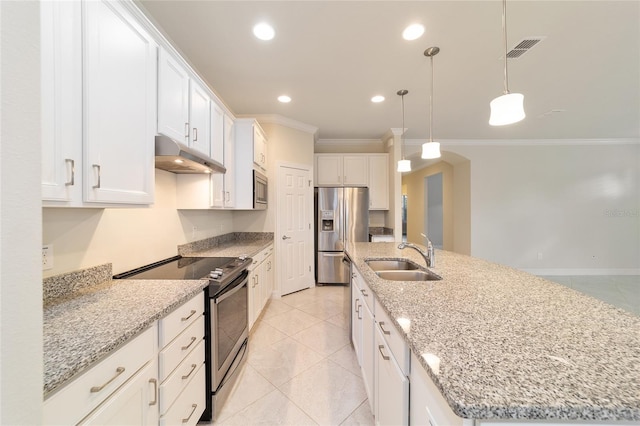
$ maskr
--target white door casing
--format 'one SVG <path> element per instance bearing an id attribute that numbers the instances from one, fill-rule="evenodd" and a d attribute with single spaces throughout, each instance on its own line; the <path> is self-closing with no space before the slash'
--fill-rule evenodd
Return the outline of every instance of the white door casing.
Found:
<path id="1" fill-rule="evenodd" d="M 312 212 L 313 200 L 313 188 L 311 184 L 311 172 L 309 166 L 290 165 L 279 164 L 278 169 L 277 190 L 276 194 L 277 208 L 276 233 L 275 237 L 277 245 L 278 273 L 280 285 L 280 295 L 288 294 L 314 285 L 313 268 L 313 216 Z"/>

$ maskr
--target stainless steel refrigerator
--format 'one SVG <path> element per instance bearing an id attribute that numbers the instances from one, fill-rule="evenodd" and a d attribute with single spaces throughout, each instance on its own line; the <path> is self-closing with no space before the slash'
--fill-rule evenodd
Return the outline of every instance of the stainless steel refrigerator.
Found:
<path id="1" fill-rule="evenodd" d="M 369 227 L 369 189 L 364 187 L 320 187 L 315 189 L 315 218 L 316 236 L 315 240 L 316 256 L 316 282 L 322 284 L 349 284 L 350 278 L 350 265 L 344 253 L 345 248 L 348 242 L 368 242 Z"/>

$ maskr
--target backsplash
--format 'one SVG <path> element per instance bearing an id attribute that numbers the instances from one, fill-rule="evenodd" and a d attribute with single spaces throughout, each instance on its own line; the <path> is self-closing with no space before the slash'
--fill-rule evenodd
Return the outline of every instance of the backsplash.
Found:
<path id="1" fill-rule="evenodd" d="M 112 264 L 109 263 L 101 265 L 50 277 L 43 279 L 43 303 L 46 305 L 54 300 L 69 296 L 93 286 L 110 281 L 112 276 Z"/>
<path id="2" fill-rule="evenodd" d="M 233 232 L 226 234 L 212 237 L 196 241 L 178 246 L 178 254 L 184 256 L 195 252 L 199 252 L 212 249 L 218 246 L 231 243 L 261 240 L 273 240 L 273 232 Z"/>

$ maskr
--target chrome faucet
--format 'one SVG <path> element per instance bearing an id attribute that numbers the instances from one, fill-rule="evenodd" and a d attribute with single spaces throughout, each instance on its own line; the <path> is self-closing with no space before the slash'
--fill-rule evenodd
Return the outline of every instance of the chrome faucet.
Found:
<path id="1" fill-rule="evenodd" d="M 403 249 L 407 247 L 416 250 L 424 259 L 427 267 L 435 267 L 435 260 L 434 249 L 432 244 L 430 240 L 425 236 L 427 243 L 427 250 L 425 251 L 418 246 L 412 243 L 401 243 L 398 245 L 398 249 Z"/>

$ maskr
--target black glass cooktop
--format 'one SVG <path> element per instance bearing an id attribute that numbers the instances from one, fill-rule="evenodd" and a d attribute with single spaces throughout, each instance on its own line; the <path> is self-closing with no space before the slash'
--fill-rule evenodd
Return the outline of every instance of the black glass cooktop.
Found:
<path id="1" fill-rule="evenodd" d="M 209 278 L 209 274 L 217 268 L 227 272 L 243 266 L 246 260 L 232 257 L 175 257 L 169 259 L 119 274 L 113 276 L 114 279 L 151 279 L 184 280 Z"/>

